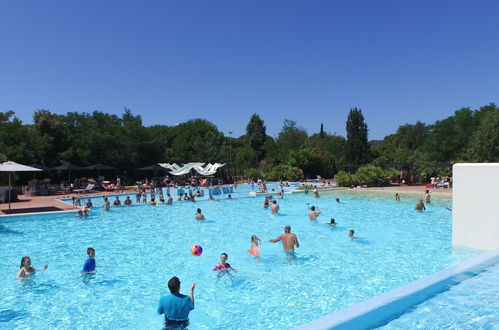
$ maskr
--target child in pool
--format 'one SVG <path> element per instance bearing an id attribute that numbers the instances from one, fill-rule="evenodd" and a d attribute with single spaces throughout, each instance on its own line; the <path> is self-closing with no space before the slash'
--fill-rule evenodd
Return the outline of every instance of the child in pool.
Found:
<path id="1" fill-rule="evenodd" d="M 96 271 L 96 263 L 94 258 L 95 256 L 95 249 L 90 247 L 88 249 L 87 247 L 87 252 L 88 258 L 85 262 L 82 269 L 81 273 L 95 273 Z"/>
<path id="2" fill-rule="evenodd" d="M 258 258 L 260 253 L 260 249 L 261 239 L 259 239 L 256 235 L 252 235 L 251 238 L 251 247 L 248 251 L 250 254 Z"/>
<path id="3" fill-rule="evenodd" d="M 37 271 L 31 264 L 31 260 L 29 256 L 23 256 L 21 260 L 20 270 L 17 274 L 16 279 L 30 279 L 28 276 L 33 273 Z M 48 267 L 47 263 L 46 265 L 45 263 L 43 270 L 42 268 L 40 271 L 45 271 Z"/>
<path id="4" fill-rule="evenodd" d="M 217 270 L 221 273 L 226 273 L 232 270 L 232 271 L 237 272 L 237 270 L 233 268 L 232 268 L 230 264 L 226 262 L 228 258 L 228 256 L 226 253 L 222 253 L 220 257 L 221 262 L 215 265 L 212 271 L 216 271 Z"/>

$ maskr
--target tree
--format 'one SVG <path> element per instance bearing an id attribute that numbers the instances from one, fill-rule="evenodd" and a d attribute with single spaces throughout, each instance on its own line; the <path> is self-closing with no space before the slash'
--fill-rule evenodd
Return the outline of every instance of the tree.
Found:
<path id="1" fill-rule="evenodd" d="M 257 158 L 258 161 L 262 160 L 265 156 L 265 151 L 263 147 L 266 141 L 266 127 L 263 120 L 255 113 L 252 116 L 246 128 L 246 137 L 248 145 L 251 148 L 256 152 Z"/>
<path id="2" fill-rule="evenodd" d="M 219 132 L 216 126 L 207 120 L 199 119 L 194 119 L 175 126 L 172 133 L 173 137 L 169 146 L 171 157 L 170 161 L 175 162 L 216 162 L 220 160 L 218 158 L 224 139 L 223 133 Z"/>
<path id="3" fill-rule="evenodd" d="M 499 110 L 497 107 L 496 110 L 487 112 L 483 117 L 479 126 L 475 131 L 472 137 L 469 148 L 467 152 L 468 160 L 476 162 L 499 162 Z"/>
<path id="4" fill-rule="evenodd" d="M 325 134 L 324 132 L 323 123 L 321 123 L 319 136 L 321 137 L 319 138 L 324 138 Z"/>
<path id="5" fill-rule="evenodd" d="M 296 121 L 285 119 L 283 123 L 283 126 L 276 140 L 277 149 L 281 160 L 285 160 L 287 158 L 290 151 L 299 149 L 300 147 L 304 145 L 306 140 L 308 136 L 307 132 L 303 129 L 297 126 Z"/>
<path id="6" fill-rule="evenodd" d="M 235 163 L 239 171 L 244 171 L 250 168 L 254 168 L 257 167 L 256 159 L 257 159 L 256 153 L 252 148 L 246 147 L 243 147 L 235 149 Z"/>
<path id="7" fill-rule="evenodd" d="M 354 108 L 350 110 L 346 124 L 347 140 L 346 151 L 347 161 L 359 165 L 368 163 L 370 160 L 370 147 L 368 143 L 368 131 L 367 124 L 365 124 L 361 109 Z"/>
<path id="8" fill-rule="evenodd" d="M 15 112 L 11 111 L 4 113 L 0 112 L 0 153 L 4 155 L 5 159 L 8 159 L 19 162 L 32 162 L 33 156 L 31 150 L 30 141 L 28 138 L 28 127 L 22 124 L 21 120 L 14 116 Z"/>

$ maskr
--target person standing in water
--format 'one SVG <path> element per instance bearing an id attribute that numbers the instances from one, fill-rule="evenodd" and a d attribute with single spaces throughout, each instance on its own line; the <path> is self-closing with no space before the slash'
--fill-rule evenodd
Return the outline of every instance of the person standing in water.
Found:
<path id="1" fill-rule="evenodd" d="M 31 274 L 33 274 L 38 270 L 31 266 L 31 260 L 29 256 L 23 256 L 21 260 L 20 269 L 17 274 L 16 279 L 30 279 L 28 276 Z M 46 263 L 42 269 L 38 271 L 44 271 L 49 267 Z"/>
<path id="2" fill-rule="evenodd" d="M 201 213 L 201 209 L 199 208 L 198 207 L 197 212 L 195 215 L 195 219 L 198 220 L 204 220 L 205 218 L 203 214 Z"/>
<path id="3" fill-rule="evenodd" d="M 427 203 L 431 203 L 431 197 L 430 192 L 428 189 L 425 191 L 424 202 Z"/>
<path id="4" fill-rule="evenodd" d="M 277 214 L 279 210 L 279 206 L 276 201 L 275 199 L 270 206 L 271 210 L 272 215 L 273 214 Z"/>
<path id="5" fill-rule="evenodd" d="M 171 294 L 161 297 L 158 305 L 157 312 L 159 314 L 164 314 L 165 319 L 164 322 L 165 329 L 186 329 L 189 325 L 189 312 L 194 309 L 194 290 L 197 285 L 196 283 L 191 284 L 190 295 L 188 296 L 180 294 L 180 281 L 178 277 L 174 276 L 168 282 L 168 287 L 171 293 Z"/>
<path id="6" fill-rule="evenodd" d="M 420 199 L 417 203 L 415 207 L 416 212 L 417 211 L 421 211 L 426 209 L 423 202 L 423 199 Z"/>
<path id="7" fill-rule="evenodd" d="M 315 206 L 313 206 L 310 208 L 311 210 L 309 213 L 309 219 L 312 221 L 316 221 L 318 216 L 322 213 L 321 212 L 317 207 L 317 212 Z"/>
<path id="8" fill-rule="evenodd" d="M 296 235 L 291 233 L 291 228 L 288 224 L 284 228 L 285 233 L 274 239 L 269 240 L 269 242 L 274 243 L 281 241 L 283 245 L 283 249 L 285 252 L 294 253 L 294 247 L 299 247 L 299 243 Z"/>
<path id="9" fill-rule="evenodd" d="M 251 238 L 251 247 L 248 251 L 248 253 L 249 253 L 257 258 L 259 258 L 260 253 L 260 249 L 261 239 L 256 236 L 257 235 L 252 235 Z"/>

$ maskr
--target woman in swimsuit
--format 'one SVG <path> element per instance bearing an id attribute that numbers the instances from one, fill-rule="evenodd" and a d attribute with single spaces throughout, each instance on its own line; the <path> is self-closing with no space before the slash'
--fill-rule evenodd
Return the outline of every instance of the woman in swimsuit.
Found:
<path id="1" fill-rule="evenodd" d="M 251 247 L 248 251 L 250 254 L 258 258 L 260 253 L 260 249 L 261 239 L 259 239 L 256 235 L 252 235 L 251 238 Z"/>
<path id="2" fill-rule="evenodd" d="M 32 268 L 30 257 L 28 256 L 23 256 L 21 260 L 20 270 L 17 274 L 16 279 L 29 279 L 29 275 L 37 271 L 33 266 Z M 45 271 L 48 267 L 47 263 L 46 265 L 45 263 L 43 270 L 42 268 L 40 271 Z"/>

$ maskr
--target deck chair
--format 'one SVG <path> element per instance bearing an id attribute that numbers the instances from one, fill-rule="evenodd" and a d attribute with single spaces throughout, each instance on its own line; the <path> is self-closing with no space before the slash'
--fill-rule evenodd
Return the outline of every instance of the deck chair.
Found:
<path id="1" fill-rule="evenodd" d="M 78 189 L 72 190 L 76 193 L 88 193 L 92 191 L 95 185 L 94 183 L 90 183 L 83 189 Z"/>

